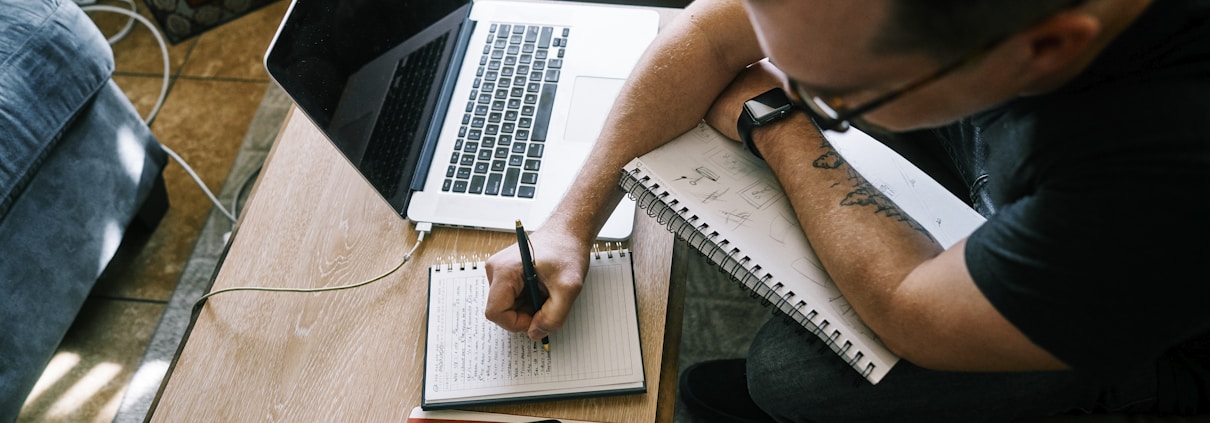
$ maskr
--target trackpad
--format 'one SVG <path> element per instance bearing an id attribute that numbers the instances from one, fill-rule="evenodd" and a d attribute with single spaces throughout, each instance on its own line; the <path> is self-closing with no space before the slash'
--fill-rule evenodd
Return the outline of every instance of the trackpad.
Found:
<path id="1" fill-rule="evenodd" d="M 625 81 L 624 79 L 592 77 L 577 77 L 573 90 L 573 95 L 564 137 L 567 141 L 595 141 L 600 133 L 612 105 Z"/>

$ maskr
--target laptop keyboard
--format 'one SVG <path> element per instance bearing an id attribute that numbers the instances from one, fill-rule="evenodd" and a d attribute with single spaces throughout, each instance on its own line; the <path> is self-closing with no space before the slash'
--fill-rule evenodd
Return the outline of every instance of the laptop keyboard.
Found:
<path id="1" fill-rule="evenodd" d="M 562 67 L 570 29 L 565 27 L 499 24 L 492 24 L 477 70 L 472 91 L 466 105 L 454 151 L 451 157 L 442 189 L 447 192 L 526 198 L 533 198 L 536 193 L 552 107 Z"/>
<path id="2" fill-rule="evenodd" d="M 385 197 L 390 198 L 399 187 L 405 167 L 400 165 L 407 162 L 407 155 L 411 152 L 416 133 L 422 126 L 422 116 L 428 92 L 438 76 L 439 64 L 449 35 L 447 34 L 431 41 L 399 61 L 380 112 L 365 153 L 362 168 L 366 177 Z"/>

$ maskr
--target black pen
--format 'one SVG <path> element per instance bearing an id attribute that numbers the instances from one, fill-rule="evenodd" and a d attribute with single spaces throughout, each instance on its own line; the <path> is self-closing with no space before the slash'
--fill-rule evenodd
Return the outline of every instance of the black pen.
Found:
<path id="1" fill-rule="evenodd" d="M 517 218 L 516 223 L 517 243 L 520 250 L 523 269 L 523 278 L 527 288 L 530 292 L 533 306 L 533 314 L 536 315 L 541 308 L 543 301 L 540 296 L 539 289 L 539 282 L 538 277 L 531 253 L 527 235 L 521 221 Z M 542 338 L 543 350 L 550 352 L 549 337 L 547 336 Z"/>

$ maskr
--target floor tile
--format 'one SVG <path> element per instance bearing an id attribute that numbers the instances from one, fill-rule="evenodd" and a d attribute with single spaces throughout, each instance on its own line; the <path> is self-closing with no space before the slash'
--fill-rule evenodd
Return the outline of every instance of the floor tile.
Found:
<path id="1" fill-rule="evenodd" d="M 197 44 L 183 70 L 182 75 L 194 77 L 242 79 L 267 81 L 268 77 L 263 64 L 263 57 L 290 2 L 279 0 L 244 16 L 215 28 L 199 36 Z"/>
<path id="2" fill-rule="evenodd" d="M 142 352 L 148 343 L 165 306 L 157 303 L 90 298 L 85 304 L 71 329 L 66 335 L 55 356 L 28 398 L 18 418 L 17 422 L 110 422 L 116 413 L 128 381 L 136 369 Z"/>
<path id="3" fill-rule="evenodd" d="M 213 193 L 221 187 L 268 84 L 264 82 L 200 80 L 182 78 L 174 84 L 158 118 L 153 123 L 151 129 L 162 144 L 176 152 L 195 170 Z M 169 209 L 160 224 L 137 253 L 120 269 L 114 269 L 99 280 L 94 292 L 108 297 L 167 301 L 176 285 L 205 219 L 213 204 L 179 164 L 171 161 L 163 172 L 169 196 Z"/>
<path id="4" fill-rule="evenodd" d="M 140 116 L 147 118 L 154 107 L 163 90 L 163 80 L 162 76 L 146 76 L 135 74 L 116 74 L 111 77 L 127 96 L 138 112 Z M 169 81 L 169 90 L 171 90 L 171 81 Z"/>
<path id="5" fill-rule="evenodd" d="M 125 37 L 112 44 L 116 66 L 115 71 L 119 73 L 151 74 L 158 75 L 163 74 L 163 57 L 159 45 L 151 32 L 147 27 L 136 21 Z M 93 11 L 88 13 L 106 37 L 112 37 L 118 34 L 130 19 L 124 15 L 110 12 Z M 193 38 L 174 45 L 164 41 L 169 53 L 171 75 L 177 75 L 197 40 Z M 133 0 L 137 6 L 140 15 L 145 17 L 158 31 L 162 32 L 142 0 Z M 125 2 L 112 0 L 101 0 L 96 4 L 129 9 L 131 4 Z"/>

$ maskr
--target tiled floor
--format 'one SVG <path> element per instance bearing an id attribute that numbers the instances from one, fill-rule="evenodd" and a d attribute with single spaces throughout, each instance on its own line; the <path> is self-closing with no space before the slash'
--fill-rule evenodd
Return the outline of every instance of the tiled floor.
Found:
<path id="1" fill-rule="evenodd" d="M 125 388 L 136 368 L 175 287 L 212 204 L 180 165 L 171 162 L 164 171 L 171 207 L 156 230 L 118 260 L 100 280 L 20 414 L 19 421 L 111 421 L 121 403 Z M 214 192 L 222 186 L 269 81 L 262 64 L 263 55 L 289 3 L 280 0 L 246 16 L 169 47 L 171 79 L 168 95 L 151 128 L 159 140 L 184 158 Z M 151 110 L 161 90 L 163 63 L 158 44 L 146 28 L 137 24 L 130 34 L 113 46 L 116 68 L 114 79 L 144 116 Z M 94 11 L 91 15 L 108 36 L 125 24 L 125 16 Z M 126 7 L 126 3 L 103 0 L 99 3 Z M 150 18 L 142 1 L 136 0 L 143 15 Z"/>

